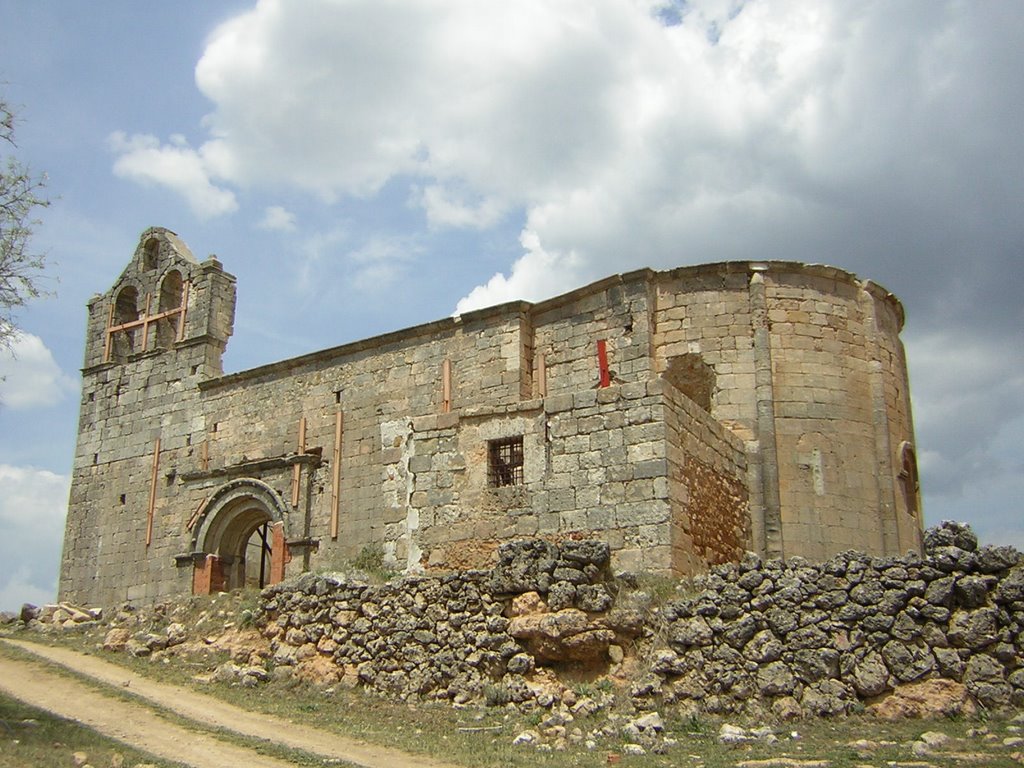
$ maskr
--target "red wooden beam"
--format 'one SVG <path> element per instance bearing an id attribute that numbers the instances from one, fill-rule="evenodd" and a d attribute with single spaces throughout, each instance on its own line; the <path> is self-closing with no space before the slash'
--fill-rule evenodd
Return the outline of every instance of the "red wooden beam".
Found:
<path id="1" fill-rule="evenodd" d="M 611 378 L 608 363 L 606 339 L 601 339 L 597 341 L 597 348 L 599 368 L 599 387 L 604 388 L 610 386 L 611 382 Z"/>
<path id="2" fill-rule="evenodd" d="M 151 544 L 157 491 L 159 462 L 161 449 L 160 446 L 160 440 L 158 437 L 155 442 L 152 461 L 151 482 L 147 515 L 146 539 L 145 542 L 147 549 Z"/>

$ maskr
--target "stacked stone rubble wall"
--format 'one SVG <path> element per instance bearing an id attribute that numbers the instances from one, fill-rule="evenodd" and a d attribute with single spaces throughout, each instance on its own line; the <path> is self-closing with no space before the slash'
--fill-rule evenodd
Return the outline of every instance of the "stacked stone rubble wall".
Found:
<path id="1" fill-rule="evenodd" d="M 445 577 L 405 577 L 383 585 L 360 584 L 337 576 L 307 574 L 263 591 L 260 622 L 277 665 L 303 667 L 319 660 L 334 664 L 336 677 L 391 696 L 436 698 L 461 701 L 484 698 L 487 686 L 501 686 L 511 700 L 522 701 L 533 697 L 528 678 L 537 663 L 600 661 L 606 659 L 610 645 L 639 631 L 636 623 L 622 612 L 611 610 L 613 599 L 607 588 L 610 551 L 606 542 L 567 541 L 557 545 L 539 540 L 505 543 L 500 549 L 498 566 L 490 571 L 465 571 Z"/>
<path id="2" fill-rule="evenodd" d="M 855 711 L 903 685 L 937 677 L 957 682 L 983 707 L 1024 705 L 1024 561 L 1012 547 L 979 547 L 968 527 L 949 524 L 929 532 L 927 555 L 880 559 L 849 551 L 817 565 L 797 557 L 783 563 L 748 555 L 739 564 L 720 565 L 694 582 L 699 592 L 646 615 L 614 602 L 621 584 L 609 579 L 609 547 L 598 541 L 524 541 L 501 545 L 497 568 L 448 576 L 407 578 L 376 587 L 308 574 L 263 592 L 263 625 L 279 664 L 298 664 L 317 656 L 331 661 L 352 681 L 387 694 L 468 700 L 482 697 L 488 686 L 501 686 L 515 702 L 532 698 L 531 676 L 537 666 L 586 665 L 599 672 L 618 671 L 624 648 L 649 662 L 649 673 L 633 683 L 633 701 L 643 708 L 679 704 L 716 712 L 748 711 L 827 716 Z"/>
<path id="3" fill-rule="evenodd" d="M 1024 635 L 1024 565 L 1019 552 L 1011 547 L 977 547 L 977 541 L 965 526 L 945 525 L 930 532 L 926 557 L 874 558 L 855 552 L 843 553 L 817 565 L 796 557 L 786 561 L 763 561 L 752 554 L 739 563 L 720 566 L 696 582 L 702 591 L 665 609 L 667 647 L 656 651 L 651 670 L 659 677 L 650 694 L 669 701 L 692 700 L 711 711 L 733 711 L 753 706 L 770 708 L 780 715 L 799 713 L 829 715 L 850 712 L 902 685 L 935 677 L 960 682 L 983 707 L 1024 704 Z"/>

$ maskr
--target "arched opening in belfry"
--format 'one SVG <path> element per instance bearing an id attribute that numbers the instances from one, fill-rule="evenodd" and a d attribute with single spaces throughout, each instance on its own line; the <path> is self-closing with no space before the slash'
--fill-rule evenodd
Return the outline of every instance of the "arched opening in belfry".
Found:
<path id="1" fill-rule="evenodd" d="M 714 369 L 704 361 L 700 354 L 692 353 L 686 353 L 669 358 L 667 367 L 662 377 L 704 410 L 710 412 L 715 388 L 716 379 Z"/>
<path id="2" fill-rule="evenodd" d="M 113 316 L 113 325 L 119 326 L 139 320 L 138 297 L 138 290 L 133 286 L 126 286 L 117 294 Z M 140 350 L 136 349 L 137 334 L 138 328 L 129 328 L 113 334 L 112 345 L 112 354 L 115 359 L 124 360 L 131 354 Z"/>
<path id="3" fill-rule="evenodd" d="M 177 270 L 170 270 L 161 281 L 159 296 L 158 311 L 161 315 L 178 310 L 182 307 L 184 286 L 181 272 Z M 181 318 L 180 312 L 160 317 L 157 323 L 157 345 L 161 348 L 170 348 L 179 337 Z"/>
<path id="4" fill-rule="evenodd" d="M 195 562 L 193 577 L 193 593 L 206 594 L 251 586 L 261 588 L 282 580 L 288 556 L 280 501 L 269 487 L 255 479 L 231 482 L 215 494 L 196 533 L 195 548 L 202 557 Z"/>
<path id="5" fill-rule="evenodd" d="M 143 265 L 146 270 L 151 270 L 156 269 L 158 265 L 159 249 L 159 241 L 155 238 L 151 238 L 144 244 L 143 257 Z"/>

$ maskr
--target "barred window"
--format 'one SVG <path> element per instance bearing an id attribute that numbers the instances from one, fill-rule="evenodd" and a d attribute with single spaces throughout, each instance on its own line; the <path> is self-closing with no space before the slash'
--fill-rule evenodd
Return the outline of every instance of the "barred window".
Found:
<path id="1" fill-rule="evenodd" d="M 524 463 L 523 442 L 522 435 L 489 441 L 488 446 L 488 482 L 491 487 L 503 487 L 523 484 L 523 467 Z"/>

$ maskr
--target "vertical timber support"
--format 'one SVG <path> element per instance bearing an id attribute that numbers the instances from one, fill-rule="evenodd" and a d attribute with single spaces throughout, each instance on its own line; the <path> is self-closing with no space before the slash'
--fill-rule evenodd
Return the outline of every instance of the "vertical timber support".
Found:
<path id="1" fill-rule="evenodd" d="M 151 484 L 149 496 L 147 515 L 146 540 L 145 543 L 147 548 L 151 546 L 156 499 L 158 476 L 160 453 L 160 439 L 157 438 L 154 445 L 151 474 Z"/>
<path id="2" fill-rule="evenodd" d="M 180 341 L 184 340 L 185 334 L 185 327 L 188 304 L 190 285 L 190 281 L 186 280 L 182 287 L 182 294 L 180 310 L 178 317 L 176 340 Z"/>
<path id="3" fill-rule="evenodd" d="M 270 527 L 271 535 L 271 564 L 269 585 L 275 584 L 284 580 L 286 563 L 290 560 L 290 557 L 284 535 L 284 522 L 274 522 Z"/>
<path id="4" fill-rule="evenodd" d="M 757 439 L 759 444 L 762 509 L 763 553 L 768 557 L 783 557 L 784 550 L 779 483 L 778 453 L 776 439 L 773 379 L 771 353 L 771 342 L 764 273 L 766 266 L 753 264 L 749 287 L 749 295 L 753 328 Z"/>
<path id="5" fill-rule="evenodd" d="M 605 388 L 611 385 L 611 377 L 608 363 L 607 344 L 606 339 L 601 339 L 597 341 L 597 349 L 599 372 L 599 388 Z"/>
<path id="6" fill-rule="evenodd" d="M 109 306 L 108 319 L 105 334 L 105 340 L 103 362 L 105 363 L 110 361 L 113 339 L 113 333 L 112 331 L 115 307 L 115 302 L 112 301 Z"/>
<path id="7" fill-rule="evenodd" d="M 451 360 L 446 358 L 442 364 L 442 396 L 441 413 L 449 413 L 451 409 Z"/>
<path id="8" fill-rule="evenodd" d="M 339 530 L 339 515 L 341 468 L 341 452 L 343 432 L 343 412 L 339 411 L 336 414 L 334 443 L 332 455 L 332 484 L 331 507 L 331 519 L 330 534 L 332 539 L 337 539 Z"/>
<path id="9" fill-rule="evenodd" d="M 297 463 L 293 465 L 291 493 L 291 503 L 293 507 L 297 507 L 299 503 L 301 472 L 301 465 Z M 306 419 L 303 415 L 300 419 L 298 428 L 297 455 L 301 455 L 305 453 L 306 447 Z"/>
<path id="10" fill-rule="evenodd" d="M 145 307 L 142 326 L 143 330 L 141 346 L 140 352 L 144 352 L 148 351 L 148 345 L 150 321 L 152 294 L 146 293 Z"/>

